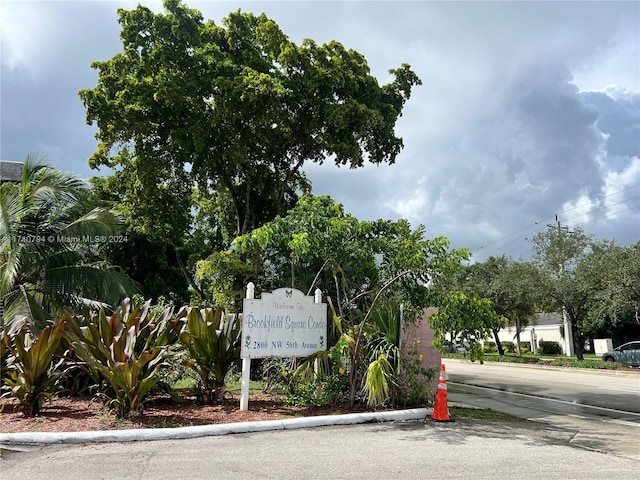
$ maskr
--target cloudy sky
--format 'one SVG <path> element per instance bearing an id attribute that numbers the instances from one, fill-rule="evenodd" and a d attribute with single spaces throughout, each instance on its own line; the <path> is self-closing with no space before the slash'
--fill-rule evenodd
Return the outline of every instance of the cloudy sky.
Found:
<path id="1" fill-rule="evenodd" d="M 360 219 L 408 218 L 414 226 L 425 224 L 429 236 L 446 235 L 455 247 L 470 247 L 477 261 L 503 254 L 526 259 L 532 251 L 528 238 L 559 218 L 563 226 L 580 226 L 597 239 L 614 239 L 625 246 L 640 240 L 640 2 L 546 2 L 308 1 L 255 2 L 186 1 L 217 23 L 233 9 L 268 14 L 294 42 L 310 37 L 319 43 L 335 40 L 364 54 L 380 83 L 389 82 L 388 70 L 408 62 L 424 82 L 416 88 L 396 128 L 406 144 L 395 165 L 349 170 L 328 165 L 307 167 L 316 194 L 329 194 Z M 86 161 L 95 149 L 94 128 L 85 124 L 85 112 L 76 92 L 96 86 L 97 73 L 89 67 L 92 61 L 108 59 L 121 50 L 116 9 L 136 7 L 137 1 L 21 1 L 3 0 L 0 5 L 1 51 L 0 155 L 3 160 L 20 161 L 30 151 L 46 152 L 56 167 L 86 177 L 107 172 L 90 170 Z M 144 5 L 160 12 L 162 2 L 141 0 Z"/>

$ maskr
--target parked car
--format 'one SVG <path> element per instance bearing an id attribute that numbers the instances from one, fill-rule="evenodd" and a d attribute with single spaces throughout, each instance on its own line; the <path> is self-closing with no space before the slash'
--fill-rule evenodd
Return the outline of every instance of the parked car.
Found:
<path id="1" fill-rule="evenodd" d="M 617 362 L 626 364 L 632 366 L 640 366 L 640 341 L 633 341 L 622 345 L 610 351 L 606 352 L 602 355 L 602 359 L 605 361 Z"/>
<path id="2" fill-rule="evenodd" d="M 462 344 L 455 342 L 447 342 L 447 343 L 444 348 L 444 352 L 447 353 L 453 353 L 464 354 L 468 353 L 468 349 L 469 347 L 468 343 L 465 342 Z"/>

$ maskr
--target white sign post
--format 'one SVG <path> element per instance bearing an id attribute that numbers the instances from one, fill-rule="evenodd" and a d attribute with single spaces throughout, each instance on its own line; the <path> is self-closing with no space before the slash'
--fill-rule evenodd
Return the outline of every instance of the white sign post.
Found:
<path id="1" fill-rule="evenodd" d="M 276 289 L 271 293 L 263 293 L 260 300 L 254 298 L 254 284 L 249 282 L 243 306 L 242 347 L 241 353 L 242 361 L 242 374 L 240 410 L 248 410 L 248 401 L 251 359 L 275 356 L 284 357 L 305 357 L 317 352 L 326 350 L 327 326 L 327 315 L 326 304 L 322 303 L 322 292 L 317 288 L 314 297 L 305 296 L 300 290 L 287 288 Z"/>

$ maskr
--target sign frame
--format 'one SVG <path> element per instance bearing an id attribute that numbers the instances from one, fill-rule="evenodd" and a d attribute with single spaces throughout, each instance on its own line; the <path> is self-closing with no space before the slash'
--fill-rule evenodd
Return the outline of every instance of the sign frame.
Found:
<path id="1" fill-rule="evenodd" d="M 317 288 L 313 298 L 294 288 L 279 288 L 270 293 L 265 291 L 259 299 L 255 299 L 255 286 L 251 282 L 247 284 L 246 296 L 243 302 L 241 359 L 242 357 L 242 372 L 240 410 L 248 410 L 248 400 L 251 358 L 272 357 L 306 357 L 315 353 L 326 350 L 327 328 L 327 305 L 322 302 L 322 292 Z"/>

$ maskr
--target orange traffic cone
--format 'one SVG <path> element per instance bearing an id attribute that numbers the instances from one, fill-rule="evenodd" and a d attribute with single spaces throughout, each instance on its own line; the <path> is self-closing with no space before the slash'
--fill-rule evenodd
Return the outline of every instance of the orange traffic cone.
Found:
<path id="1" fill-rule="evenodd" d="M 447 404 L 447 395 L 448 391 L 447 386 L 447 374 L 445 370 L 445 365 L 441 364 L 437 391 L 435 401 L 434 410 L 431 418 L 436 421 L 453 421 L 450 416 Z"/>

